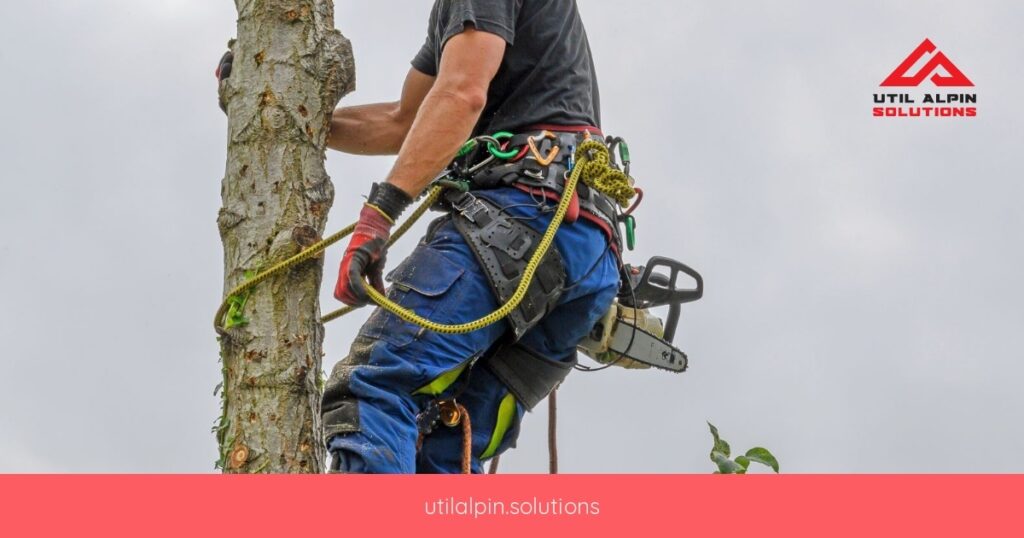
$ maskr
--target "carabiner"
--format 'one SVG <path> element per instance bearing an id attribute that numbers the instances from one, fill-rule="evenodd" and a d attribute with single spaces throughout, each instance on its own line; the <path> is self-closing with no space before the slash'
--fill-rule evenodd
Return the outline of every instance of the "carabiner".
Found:
<path id="1" fill-rule="evenodd" d="M 537 147 L 534 135 L 533 136 L 528 137 L 528 145 L 536 161 L 542 166 L 549 166 L 557 157 L 561 148 L 555 145 L 546 157 L 542 157 L 538 148 Z M 541 139 L 546 139 L 557 140 L 557 137 L 551 132 L 546 130 L 541 133 Z"/>
<path id="2" fill-rule="evenodd" d="M 476 139 L 469 139 L 461 146 L 459 150 L 455 156 L 456 159 L 462 157 L 466 155 L 476 147 L 477 143 Z"/>
<path id="3" fill-rule="evenodd" d="M 503 152 L 500 147 L 488 142 L 487 147 L 489 152 L 496 158 L 504 160 L 511 160 L 519 154 L 519 149 L 511 149 Z M 503 131 L 494 134 L 490 137 L 499 142 L 503 139 L 510 139 L 514 136 L 513 133 Z"/>

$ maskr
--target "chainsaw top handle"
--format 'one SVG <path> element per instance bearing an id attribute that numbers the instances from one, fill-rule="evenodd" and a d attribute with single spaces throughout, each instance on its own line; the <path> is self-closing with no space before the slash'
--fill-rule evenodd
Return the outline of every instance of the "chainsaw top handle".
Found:
<path id="1" fill-rule="evenodd" d="M 699 300 L 703 295 L 703 278 L 697 271 L 682 263 L 667 257 L 651 257 L 646 266 L 636 267 L 625 265 L 626 289 L 620 290 L 619 299 L 621 304 L 640 309 L 669 305 L 669 315 L 665 321 L 663 340 L 671 344 L 674 339 L 681 312 L 681 304 Z M 692 288 L 681 288 L 678 282 L 680 274 L 684 274 L 694 279 L 696 286 Z M 668 269 L 668 274 L 655 271 L 663 267 Z"/>
<path id="2" fill-rule="evenodd" d="M 703 278 L 698 272 L 683 263 L 664 257 L 656 256 L 651 258 L 645 266 L 638 268 L 642 273 L 639 279 L 630 278 L 632 291 L 623 293 L 623 298 L 628 298 L 630 303 L 635 301 L 635 308 L 650 308 L 668 305 L 677 305 L 698 300 L 703 296 Z M 692 278 L 696 284 L 695 288 L 680 288 L 679 275 L 684 274 Z M 660 268 L 667 268 L 668 274 L 656 271 Z"/>

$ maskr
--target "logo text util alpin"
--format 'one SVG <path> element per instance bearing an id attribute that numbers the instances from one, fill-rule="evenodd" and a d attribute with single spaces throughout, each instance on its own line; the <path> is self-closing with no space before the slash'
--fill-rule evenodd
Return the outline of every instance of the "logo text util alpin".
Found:
<path id="1" fill-rule="evenodd" d="M 885 79 L 879 86 L 888 88 L 901 87 L 907 88 L 920 86 L 927 78 L 937 87 L 974 87 L 973 82 L 942 52 L 938 50 L 931 40 L 926 38 Z M 877 104 L 887 104 L 898 105 L 920 103 L 930 105 L 936 104 L 955 105 L 972 105 L 977 103 L 977 95 L 973 93 L 927 93 L 915 95 L 908 93 L 875 93 L 873 101 Z M 876 117 L 973 117 L 977 115 L 977 106 L 889 106 L 872 108 L 872 115 Z M 909 72 L 923 61 L 924 63 L 913 73 Z"/>

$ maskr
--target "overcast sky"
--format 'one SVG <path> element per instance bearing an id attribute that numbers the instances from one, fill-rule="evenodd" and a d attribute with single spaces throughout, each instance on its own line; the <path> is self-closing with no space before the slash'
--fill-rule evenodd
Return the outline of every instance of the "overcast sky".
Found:
<path id="1" fill-rule="evenodd" d="M 691 371 L 683 373 L 617 371 L 571 375 L 560 395 L 560 452 L 565 472 L 711 472 L 706 419 L 715 422 L 735 448 L 766 445 L 789 472 L 909 472 L 1024 471 L 1024 370 L 1021 200 L 1024 196 L 1022 72 L 1024 3 L 1010 1 L 872 2 L 732 2 L 580 0 L 600 76 L 605 131 L 630 140 L 636 176 L 649 195 L 639 213 L 639 247 L 628 259 L 637 264 L 656 254 L 679 258 L 705 274 L 706 299 L 685 308 L 678 342 L 691 358 Z M 227 0 L 40 0 L 20 3 L 0 27 L 0 471 L 211 472 L 217 449 L 209 428 L 217 415 L 218 347 L 209 321 L 221 298 L 222 252 L 215 222 L 224 167 L 226 120 L 217 107 L 212 70 L 234 30 L 235 6 Z M 429 2 L 408 0 L 337 1 L 337 26 L 354 42 L 359 86 L 342 104 L 392 100 L 425 33 Z M 872 97 L 882 79 L 927 36 L 977 85 L 979 116 L 971 119 L 881 119 L 871 117 Z M 327 227 L 332 231 L 351 221 L 369 184 L 385 175 L 391 160 L 330 154 L 326 164 L 339 192 Z M 545 411 L 528 415 L 518 449 L 502 459 L 505 472 L 546 472 Z M 325 370 L 344 356 L 365 312 L 327 327 Z M 333 281 L 341 247 L 327 255 L 327 281 Z M 395 250 L 393 261 L 411 249 L 411 239 Z M 324 286 L 324 309 L 336 304 Z"/>

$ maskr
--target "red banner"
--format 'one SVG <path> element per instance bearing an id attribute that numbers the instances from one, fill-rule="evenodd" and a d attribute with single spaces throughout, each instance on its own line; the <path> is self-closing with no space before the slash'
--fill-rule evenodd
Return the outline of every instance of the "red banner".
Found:
<path id="1" fill-rule="evenodd" d="M 624 475 L 372 476 L 340 475 L 312 476 L 122 475 L 0 475 L 0 536 L 294 536 L 306 532 L 317 536 L 388 537 L 400 535 L 540 538 L 566 532 L 565 536 L 706 536 L 743 534 L 753 536 L 1022 536 L 1024 523 L 1017 514 L 1024 476 L 815 476 L 811 475 L 765 476 Z"/>

